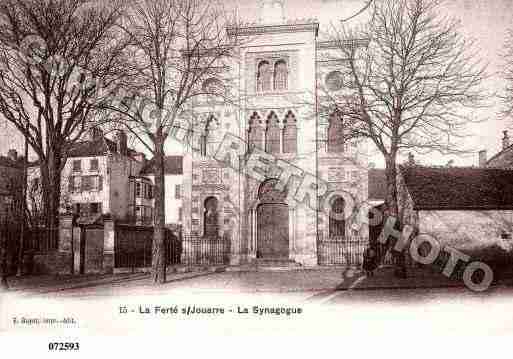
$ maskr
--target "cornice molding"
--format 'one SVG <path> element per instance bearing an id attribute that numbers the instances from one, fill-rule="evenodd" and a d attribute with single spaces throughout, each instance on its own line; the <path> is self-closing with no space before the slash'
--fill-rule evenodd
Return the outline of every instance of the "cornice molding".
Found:
<path id="1" fill-rule="evenodd" d="M 317 49 L 329 49 L 340 48 L 341 45 L 345 47 L 352 46 L 363 47 L 367 47 L 369 43 L 369 39 L 351 39 L 353 40 L 338 41 L 340 40 L 318 41 L 317 44 Z"/>
<path id="2" fill-rule="evenodd" d="M 228 27 L 227 30 L 228 35 L 233 36 L 243 36 L 260 34 L 271 33 L 283 33 L 303 31 L 314 31 L 317 37 L 319 26 L 319 22 L 308 22 L 306 23 L 275 24 L 273 25 L 256 25 L 258 24 L 243 25 L 239 27 Z"/>

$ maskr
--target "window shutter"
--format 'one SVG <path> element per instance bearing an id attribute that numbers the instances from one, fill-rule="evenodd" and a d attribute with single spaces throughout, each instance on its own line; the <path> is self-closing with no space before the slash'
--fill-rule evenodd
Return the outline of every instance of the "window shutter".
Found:
<path id="1" fill-rule="evenodd" d="M 103 176 L 98 176 L 98 191 L 102 191 L 103 189 Z"/>
<path id="2" fill-rule="evenodd" d="M 68 190 L 69 192 L 73 192 L 74 190 L 74 178 L 73 176 L 69 176 L 68 179 Z"/>

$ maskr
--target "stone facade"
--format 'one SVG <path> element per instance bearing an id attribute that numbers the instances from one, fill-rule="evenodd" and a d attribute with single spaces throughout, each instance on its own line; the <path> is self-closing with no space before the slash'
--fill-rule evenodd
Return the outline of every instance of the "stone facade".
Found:
<path id="1" fill-rule="evenodd" d="M 321 179 L 328 183 L 328 191 L 345 191 L 351 193 L 357 204 L 367 200 L 367 164 L 362 143 L 347 143 L 343 151 L 334 154 L 327 150 L 328 117 L 317 114 L 316 103 L 321 100 L 317 90 L 324 83 L 326 74 L 337 68 L 336 64 L 329 62 L 318 51 L 329 51 L 331 47 L 317 40 L 318 23 L 314 21 L 303 23 L 280 23 L 276 17 L 277 24 L 250 25 L 237 30 L 243 40 L 236 59 L 231 65 L 232 77 L 231 89 L 241 101 L 236 106 L 204 99 L 192 104 L 190 111 L 199 119 L 195 125 L 195 133 L 199 133 L 197 141 L 191 141 L 191 150 L 184 155 L 184 185 L 183 211 L 184 236 L 205 237 L 210 218 L 217 220 L 217 235 L 230 241 L 230 264 L 250 263 L 259 258 L 262 251 L 262 217 L 279 215 L 283 222 L 267 222 L 277 226 L 288 245 L 288 251 L 283 250 L 281 259 L 291 260 L 306 266 L 317 265 L 317 239 L 320 234 L 327 236 L 329 219 L 326 212 L 314 210 L 323 203 L 312 190 L 308 195 L 301 191 L 319 186 Z M 227 133 L 245 141 L 245 154 L 237 158 L 239 169 L 256 165 L 250 160 L 257 158 L 259 175 L 249 176 L 245 170 L 237 170 L 215 159 L 216 152 Z M 299 171 L 287 184 L 287 197 L 283 200 L 263 200 L 262 189 L 269 181 L 278 179 L 284 163 L 292 165 Z M 368 240 L 368 227 L 354 226 L 352 216 L 345 223 L 345 234 Z M 267 171 L 261 168 L 266 161 L 272 162 L 274 170 Z M 214 202 L 218 205 L 213 217 L 207 205 Z M 268 84 L 266 71 L 275 71 Z M 285 75 L 276 71 L 284 66 L 288 69 Z M 311 187 L 298 185 L 309 181 Z"/>

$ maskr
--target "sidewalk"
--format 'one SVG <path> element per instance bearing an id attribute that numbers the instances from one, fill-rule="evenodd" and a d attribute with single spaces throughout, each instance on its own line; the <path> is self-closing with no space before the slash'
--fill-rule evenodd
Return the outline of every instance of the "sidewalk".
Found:
<path id="1" fill-rule="evenodd" d="M 30 294 L 42 294 L 77 289 L 89 288 L 103 286 L 112 286 L 127 285 L 144 286 L 153 285 L 150 282 L 150 273 L 146 272 L 137 272 L 135 273 L 101 274 L 69 275 L 34 275 L 19 277 L 8 277 L 8 283 L 9 287 L 8 292 L 14 293 L 19 292 Z M 219 269 L 209 269 L 195 268 L 191 270 L 168 272 L 166 279 L 166 284 L 215 273 Z"/>
<path id="2" fill-rule="evenodd" d="M 427 267 L 425 268 L 409 268 L 407 274 L 407 278 L 400 278 L 394 275 L 394 267 L 390 266 L 379 267 L 375 272 L 373 276 L 369 277 L 365 276 L 362 272 L 358 273 L 354 281 L 345 281 L 335 289 L 338 290 L 367 290 L 390 289 L 406 289 L 435 288 L 465 287 L 463 280 L 453 279 L 448 278 L 435 269 Z M 493 282 L 491 286 L 498 285 L 513 285 L 513 278 L 497 280 Z"/>

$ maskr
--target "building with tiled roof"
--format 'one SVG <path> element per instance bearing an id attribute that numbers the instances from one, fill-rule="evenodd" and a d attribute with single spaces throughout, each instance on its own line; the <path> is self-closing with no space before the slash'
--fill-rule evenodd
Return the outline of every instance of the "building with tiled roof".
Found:
<path id="1" fill-rule="evenodd" d="M 22 158 L 18 157 L 16 150 L 9 150 L 7 156 L 0 156 L 0 224 L 5 221 L 12 221 L 16 216 L 22 194 L 22 187 L 19 180 L 23 176 Z"/>
<path id="2" fill-rule="evenodd" d="M 113 139 L 106 138 L 101 131 L 96 129 L 91 131 L 79 141 L 75 143 L 68 153 L 66 164 L 62 172 L 61 187 L 61 212 L 67 212 L 71 211 L 83 218 L 91 218 L 97 215 L 108 215 L 117 220 L 127 222 L 136 222 L 140 224 L 151 224 L 153 217 L 152 183 L 149 179 L 138 180 L 141 170 L 146 164 L 144 155 L 128 147 L 126 134 L 120 130 Z M 39 167 L 36 162 L 29 167 L 28 176 L 29 193 L 33 193 L 40 184 L 39 175 Z M 29 206 L 36 207 L 35 203 L 29 202 Z"/>
<path id="3" fill-rule="evenodd" d="M 418 232 L 431 235 L 443 246 L 448 245 L 470 255 L 481 253 L 490 248 L 498 248 L 508 253 L 513 247 L 511 237 L 513 230 L 513 170 L 492 168 L 468 167 L 431 167 L 415 166 L 399 166 L 398 181 L 398 198 L 400 217 L 404 224 L 412 225 Z M 478 258 L 484 260 L 493 260 L 493 258 Z"/>
<path id="4" fill-rule="evenodd" d="M 182 222 L 182 200 L 183 190 L 182 186 L 183 182 L 183 156 L 165 156 L 164 161 L 164 172 L 165 194 L 165 223 L 169 226 L 180 225 Z M 153 159 L 148 161 L 141 171 L 141 175 L 148 179 L 154 183 L 155 167 L 155 162 Z"/>

